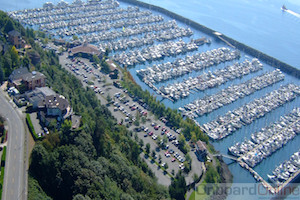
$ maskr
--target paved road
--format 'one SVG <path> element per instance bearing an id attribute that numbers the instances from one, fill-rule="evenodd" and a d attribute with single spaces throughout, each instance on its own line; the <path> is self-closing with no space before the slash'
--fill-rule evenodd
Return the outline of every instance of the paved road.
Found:
<path id="1" fill-rule="evenodd" d="M 24 124 L 20 116 L 20 114 L 17 108 L 14 108 L 14 104 L 6 99 L 4 92 L 0 88 L 0 114 L 7 119 L 8 123 L 8 139 L 6 159 L 5 174 L 4 179 L 2 199 L 5 200 L 13 200 L 26 199 L 27 190 L 25 180 L 26 182 L 26 177 L 24 161 L 24 149 L 25 131 Z"/>

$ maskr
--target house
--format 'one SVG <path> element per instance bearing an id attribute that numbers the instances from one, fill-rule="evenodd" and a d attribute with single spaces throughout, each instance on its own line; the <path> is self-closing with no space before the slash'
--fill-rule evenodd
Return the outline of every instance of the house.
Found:
<path id="1" fill-rule="evenodd" d="M 72 114 L 72 110 L 69 103 L 65 97 L 61 95 L 56 94 L 54 95 L 46 96 L 43 100 L 39 102 L 38 107 L 39 111 L 38 116 L 39 114 L 40 119 L 46 126 L 49 125 L 50 121 L 54 119 L 55 119 L 59 122 L 63 122 L 66 118 L 69 118 Z"/>
<path id="2" fill-rule="evenodd" d="M 25 67 L 21 67 L 19 68 L 14 70 L 9 77 L 9 82 L 14 86 L 17 88 L 19 88 L 19 87 L 22 83 L 23 75 L 29 73 L 28 69 Z"/>
<path id="3" fill-rule="evenodd" d="M 116 79 L 118 78 L 118 74 L 119 72 L 117 67 L 113 61 L 111 60 L 106 60 L 106 61 L 109 66 L 110 71 L 109 75 L 111 79 Z"/>
<path id="4" fill-rule="evenodd" d="M 14 70 L 9 77 L 9 82 L 15 86 L 17 88 L 19 88 L 21 84 L 24 84 L 27 90 L 33 90 L 37 87 L 44 87 L 46 78 L 45 75 L 39 72 L 33 71 L 34 72 L 29 72 L 27 68 L 23 67 L 21 67 L 19 68 Z"/>
<path id="5" fill-rule="evenodd" d="M 76 129 L 79 128 L 81 121 L 81 116 L 76 115 L 72 115 L 71 118 L 72 125 L 72 129 Z"/>
<path id="6" fill-rule="evenodd" d="M 55 39 L 54 38 L 53 43 L 58 46 L 59 45 L 66 45 L 66 41 L 62 39 Z"/>
<path id="7" fill-rule="evenodd" d="M 37 109 L 38 107 L 39 102 L 45 99 L 47 95 L 48 96 L 54 95 L 56 94 L 53 90 L 48 87 L 40 87 L 31 91 L 27 91 L 24 96 L 27 101 L 31 104 L 32 104 L 33 108 L 33 109 Z"/>
<path id="8" fill-rule="evenodd" d="M 101 53 L 96 46 L 89 44 L 86 42 L 81 45 L 74 47 L 71 49 L 70 50 L 70 56 L 77 56 L 81 55 L 83 57 L 89 58 L 94 55 L 99 56 L 100 56 Z"/>
<path id="9" fill-rule="evenodd" d="M 33 71 L 32 73 L 28 73 L 24 75 L 23 76 L 23 82 L 28 90 L 33 90 L 37 87 L 45 87 L 45 79 L 46 79 L 45 75 L 39 72 Z"/>
<path id="10" fill-rule="evenodd" d="M 18 31 L 14 30 L 13 30 L 9 32 L 8 33 L 8 39 L 12 45 L 13 45 L 17 48 L 22 48 L 24 47 L 26 43 L 25 40 L 22 39 L 21 35 Z"/>
<path id="11" fill-rule="evenodd" d="M 200 140 L 196 142 L 196 153 L 199 159 L 202 159 L 206 157 L 207 153 L 207 148 L 205 143 Z"/>

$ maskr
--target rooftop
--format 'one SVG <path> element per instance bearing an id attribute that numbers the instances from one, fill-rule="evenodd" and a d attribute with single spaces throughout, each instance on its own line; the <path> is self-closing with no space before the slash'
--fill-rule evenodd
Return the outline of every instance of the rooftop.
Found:
<path id="1" fill-rule="evenodd" d="M 9 77 L 10 81 L 12 82 L 16 80 L 22 79 L 23 75 L 27 74 L 28 73 L 29 73 L 28 69 L 25 67 L 21 67 L 19 68 L 14 70 Z"/>
<path id="2" fill-rule="evenodd" d="M 207 150 L 206 145 L 205 143 L 200 140 L 196 142 L 196 146 L 197 150 L 202 151 L 206 151 Z"/>
<path id="3" fill-rule="evenodd" d="M 39 72 L 34 71 L 31 73 L 27 73 L 23 75 L 23 80 L 26 81 L 36 80 L 41 78 L 45 78 L 45 75 Z"/>
<path id="4" fill-rule="evenodd" d="M 71 53 L 74 54 L 81 53 L 85 53 L 87 54 L 98 55 L 96 56 L 100 55 L 100 52 L 96 46 L 89 44 L 85 42 L 85 43 L 79 46 L 77 46 L 71 49 Z"/>
<path id="5" fill-rule="evenodd" d="M 15 37 L 17 37 L 21 36 L 20 32 L 16 31 L 17 30 L 13 30 L 9 32 L 8 31 L 8 35 Z"/>
<path id="6" fill-rule="evenodd" d="M 57 95 L 54 95 L 46 96 L 44 101 L 42 102 L 40 102 L 46 106 L 44 107 L 51 108 L 57 108 L 61 110 L 64 110 L 68 108 L 69 107 L 69 103 L 68 102 L 65 98 L 64 96 L 56 94 Z"/>

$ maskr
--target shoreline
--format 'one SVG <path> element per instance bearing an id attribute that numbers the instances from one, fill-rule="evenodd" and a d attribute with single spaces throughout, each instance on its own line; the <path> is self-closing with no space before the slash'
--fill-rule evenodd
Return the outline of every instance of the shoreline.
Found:
<path id="1" fill-rule="evenodd" d="M 222 38 L 234 46 L 239 50 L 259 59 L 260 60 L 273 67 L 278 68 L 284 72 L 299 79 L 300 77 L 300 70 L 288 64 L 281 61 L 262 52 L 235 40 L 227 36 L 222 34 Z M 218 36 L 214 34 L 216 31 L 198 23 L 185 17 L 179 15 L 173 12 L 161 7 L 136 0 L 119 0 L 119 1 L 132 4 L 135 5 L 152 10 L 157 11 L 177 20 L 196 29 L 209 35 L 215 39 L 220 40 L 220 36 Z"/>

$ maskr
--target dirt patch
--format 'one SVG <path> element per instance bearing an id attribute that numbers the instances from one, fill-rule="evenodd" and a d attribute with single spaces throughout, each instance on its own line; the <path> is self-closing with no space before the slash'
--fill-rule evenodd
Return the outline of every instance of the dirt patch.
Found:
<path id="1" fill-rule="evenodd" d="M 233 177 L 229 169 L 227 164 L 220 158 L 219 159 L 221 166 L 220 172 L 221 180 L 221 184 L 217 191 L 216 191 L 214 195 L 212 195 L 210 199 L 213 200 L 224 200 L 226 199 L 228 194 L 225 192 L 228 191 L 223 188 L 230 188 L 233 180 Z"/>
<path id="2" fill-rule="evenodd" d="M 27 132 L 28 138 L 28 158 L 29 160 L 30 156 L 35 144 L 35 142 L 32 136 L 29 132 Z"/>

